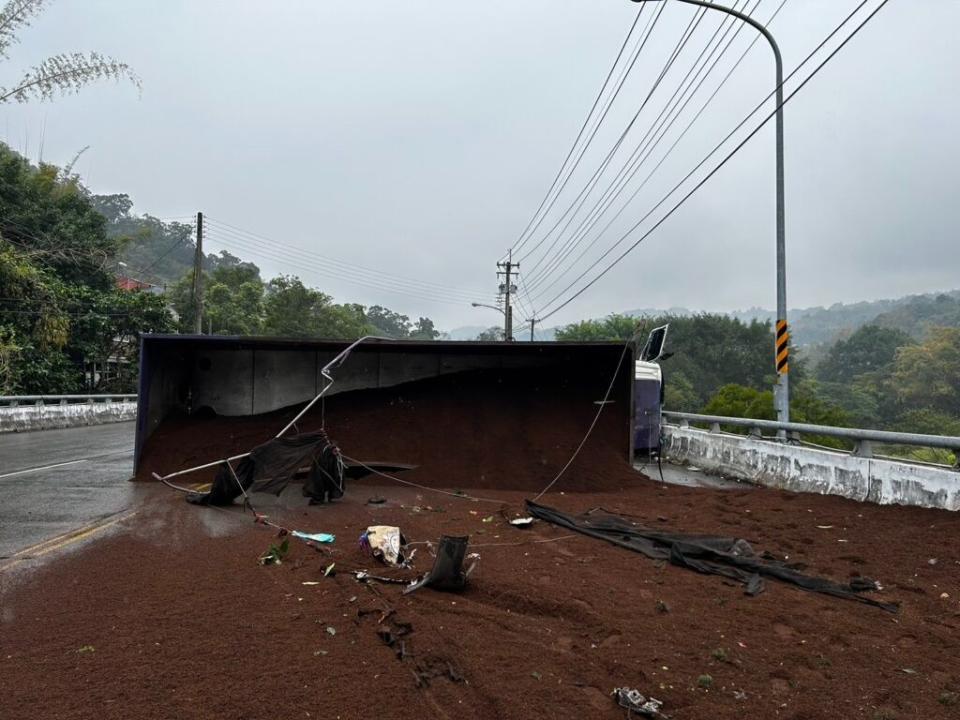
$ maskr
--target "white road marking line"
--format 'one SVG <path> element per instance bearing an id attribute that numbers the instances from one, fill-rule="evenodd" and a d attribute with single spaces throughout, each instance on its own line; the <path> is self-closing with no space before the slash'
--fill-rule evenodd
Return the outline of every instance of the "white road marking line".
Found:
<path id="1" fill-rule="evenodd" d="M 76 460 L 53 464 L 49 465 L 30 468 L 0 475 L 0 479 L 11 477 L 18 475 L 30 473 L 65 466 L 81 463 L 90 462 L 85 458 Z"/>

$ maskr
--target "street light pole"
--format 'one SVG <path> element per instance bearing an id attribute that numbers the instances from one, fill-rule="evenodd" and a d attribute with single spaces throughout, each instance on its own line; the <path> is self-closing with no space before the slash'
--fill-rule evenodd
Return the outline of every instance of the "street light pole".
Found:
<path id="1" fill-rule="evenodd" d="M 759 31 L 769 43 L 774 53 L 776 68 L 776 256 L 777 312 L 775 350 L 775 362 L 777 381 L 774 391 L 778 422 L 789 422 L 789 378 L 788 373 L 789 335 L 787 323 L 785 233 L 784 126 L 783 113 L 783 69 L 781 51 L 773 36 L 765 26 L 742 12 L 704 0 L 677 0 L 687 4 L 717 10 L 737 18 Z M 635 2 L 646 2 L 662 0 L 631 0 Z"/>
<path id="2" fill-rule="evenodd" d="M 476 307 L 481 307 L 495 310 L 503 315 L 505 320 L 505 332 L 509 326 L 508 311 L 505 310 L 497 306 L 484 303 L 471 302 L 471 306 Z M 513 339 L 505 334 L 504 340 L 507 341 Z"/>

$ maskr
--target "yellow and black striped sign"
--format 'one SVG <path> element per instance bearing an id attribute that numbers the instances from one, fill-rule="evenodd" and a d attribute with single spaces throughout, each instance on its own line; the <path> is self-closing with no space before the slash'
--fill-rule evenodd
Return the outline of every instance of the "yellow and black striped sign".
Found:
<path id="1" fill-rule="evenodd" d="M 787 374 L 789 370 L 788 362 L 789 358 L 789 336 L 786 320 L 778 320 L 776 326 L 776 369 L 778 374 Z"/>

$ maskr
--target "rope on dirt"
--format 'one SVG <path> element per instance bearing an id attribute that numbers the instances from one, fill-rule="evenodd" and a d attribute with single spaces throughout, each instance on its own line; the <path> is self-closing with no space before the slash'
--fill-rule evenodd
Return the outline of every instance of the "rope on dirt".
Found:
<path id="1" fill-rule="evenodd" d="M 574 534 L 570 534 L 553 538 L 523 541 L 514 543 L 493 543 L 471 544 L 470 549 L 485 547 L 523 546 L 527 545 L 547 543 L 574 538 L 578 536 Z"/>
<path id="2" fill-rule="evenodd" d="M 502 500 L 498 500 L 473 496 L 463 493 L 457 493 L 418 484 L 411 481 L 404 480 L 371 467 L 356 459 L 341 453 L 344 459 L 351 463 L 358 465 L 373 473 L 402 484 L 421 489 L 427 491 L 450 496 L 456 498 L 480 502 L 494 503 L 500 505 L 504 505 L 509 504 Z"/>
<path id="3" fill-rule="evenodd" d="M 633 339 L 632 336 L 624 345 L 623 349 L 603 400 L 600 404 L 598 410 L 585 435 L 566 464 L 563 467 L 545 488 L 533 498 L 534 502 L 538 500 L 553 487 L 575 460 L 589 438 L 603 411 L 611 394 L 628 348 Z"/>

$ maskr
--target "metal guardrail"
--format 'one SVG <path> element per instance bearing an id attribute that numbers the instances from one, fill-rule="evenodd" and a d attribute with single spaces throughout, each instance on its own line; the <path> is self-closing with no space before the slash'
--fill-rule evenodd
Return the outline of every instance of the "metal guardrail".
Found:
<path id="1" fill-rule="evenodd" d="M 748 428 L 753 436 L 760 436 L 763 429 L 785 434 L 783 439 L 799 440 L 801 434 L 825 436 L 849 440 L 855 443 L 852 454 L 862 457 L 873 457 L 873 444 L 896 445 L 904 445 L 945 449 L 954 452 L 960 465 L 960 437 L 909 433 L 826 426 L 803 423 L 782 423 L 777 421 L 706 415 L 691 413 L 662 411 L 663 418 L 677 421 L 681 427 L 687 427 L 691 422 L 710 424 L 710 432 L 719 432 L 722 425 L 742 427 Z"/>
<path id="2" fill-rule="evenodd" d="M 0 396 L 0 407 L 16 407 L 22 405 L 55 405 L 78 404 L 111 403 L 115 401 L 134 401 L 138 398 L 136 394 L 93 394 L 89 395 L 77 394 L 69 394 L 65 395 L 24 395 Z"/>

